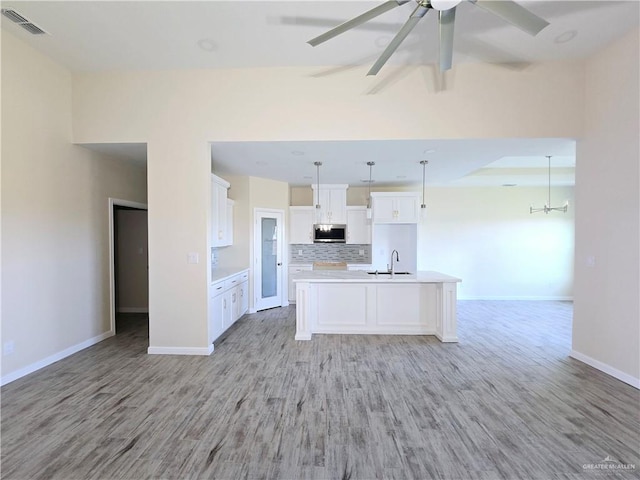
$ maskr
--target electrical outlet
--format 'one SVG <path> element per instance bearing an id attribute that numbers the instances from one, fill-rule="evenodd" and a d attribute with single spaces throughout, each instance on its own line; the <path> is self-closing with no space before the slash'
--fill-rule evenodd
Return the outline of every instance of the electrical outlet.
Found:
<path id="1" fill-rule="evenodd" d="M 10 340 L 10 341 L 5 342 L 3 346 L 3 355 L 5 356 L 10 355 L 14 352 L 15 348 L 15 346 L 14 341 Z"/>
<path id="2" fill-rule="evenodd" d="M 298 250 L 298 255 L 301 256 L 303 255 L 301 254 L 303 254 L 301 249 Z"/>
<path id="3" fill-rule="evenodd" d="M 586 266 L 591 268 L 595 267 L 596 261 L 595 256 L 588 256 L 586 259 Z"/>
<path id="4" fill-rule="evenodd" d="M 199 262 L 199 254 L 196 252 L 192 252 L 188 253 L 188 263 L 191 264 L 198 264 Z"/>
<path id="5" fill-rule="evenodd" d="M 362 256 L 364 256 L 365 252 L 364 249 L 360 249 L 359 251 L 359 255 Z"/>

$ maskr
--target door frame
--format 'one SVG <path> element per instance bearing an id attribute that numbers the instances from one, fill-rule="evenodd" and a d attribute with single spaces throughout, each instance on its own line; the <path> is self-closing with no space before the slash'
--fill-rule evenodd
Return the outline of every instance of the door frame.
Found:
<path id="1" fill-rule="evenodd" d="M 287 283 L 286 272 L 285 237 L 286 233 L 285 224 L 285 211 L 282 209 L 278 209 L 255 207 L 253 214 L 254 236 L 253 243 L 254 271 L 253 288 L 253 299 L 251 311 L 255 313 L 258 311 L 257 306 L 258 292 L 262 292 L 261 283 L 262 279 L 261 230 L 258 220 L 260 214 L 275 215 L 279 215 L 278 220 L 279 230 L 280 236 L 278 244 L 278 248 L 280 256 L 280 281 L 277 287 L 279 290 L 279 305 L 270 308 L 282 307 L 288 305 L 288 292 L 284 294 L 284 287 Z"/>
<path id="2" fill-rule="evenodd" d="M 116 331 L 115 325 L 116 307 L 115 303 L 116 297 L 115 286 L 115 253 L 114 246 L 115 242 L 114 233 L 114 206 L 120 206 L 134 208 L 142 210 L 148 210 L 148 205 L 142 203 L 109 197 L 108 200 L 109 243 L 109 297 L 110 335 L 115 335 Z"/>

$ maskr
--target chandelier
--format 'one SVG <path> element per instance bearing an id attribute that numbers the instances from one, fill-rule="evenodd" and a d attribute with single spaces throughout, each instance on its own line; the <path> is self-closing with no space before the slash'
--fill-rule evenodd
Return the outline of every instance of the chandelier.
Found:
<path id="1" fill-rule="evenodd" d="M 547 203 L 543 207 L 539 208 L 535 208 L 532 206 L 530 206 L 530 214 L 541 212 L 547 214 L 552 211 L 561 211 L 566 214 L 569 204 L 568 200 L 560 207 L 551 207 L 551 199 L 550 201 L 551 193 L 551 156 L 545 156 L 548 160 L 548 196 Z"/>

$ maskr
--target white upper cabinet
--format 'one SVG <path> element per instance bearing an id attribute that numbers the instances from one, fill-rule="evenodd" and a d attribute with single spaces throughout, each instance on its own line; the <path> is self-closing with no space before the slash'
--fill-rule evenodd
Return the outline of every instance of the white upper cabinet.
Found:
<path id="1" fill-rule="evenodd" d="M 373 223 L 418 223 L 420 214 L 419 192 L 371 192 L 372 199 L 373 219 Z"/>
<path id="2" fill-rule="evenodd" d="M 349 185 L 343 184 L 336 185 L 332 184 L 319 184 L 319 190 L 316 185 L 312 185 L 313 193 L 313 198 L 314 206 L 319 203 L 320 207 L 319 217 L 315 223 L 332 224 L 347 224 L 346 201 L 346 191 Z"/>
<path id="3" fill-rule="evenodd" d="M 212 213 L 211 232 L 212 236 L 211 247 L 218 247 L 231 245 L 233 238 L 229 238 L 228 223 L 228 213 L 233 211 L 233 209 L 228 209 L 227 194 L 227 190 L 231 185 L 223 179 L 213 174 L 211 176 L 211 191 Z"/>
<path id="4" fill-rule="evenodd" d="M 234 216 L 233 214 L 235 201 L 227 198 L 226 203 L 227 201 L 226 224 L 226 234 L 225 241 L 226 245 L 233 245 L 233 240 Z"/>
<path id="5" fill-rule="evenodd" d="M 362 206 L 348 206 L 347 209 L 347 244 L 371 244 L 371 226 L 366 215 L 366 207 Z"/>
<path id="6" fill-rule="evenodd" d="M 313 244 L 313 228 L 315 211 L 315 207 L 303 206 L 294 206 L 289 208 L 289 244 Z"/>

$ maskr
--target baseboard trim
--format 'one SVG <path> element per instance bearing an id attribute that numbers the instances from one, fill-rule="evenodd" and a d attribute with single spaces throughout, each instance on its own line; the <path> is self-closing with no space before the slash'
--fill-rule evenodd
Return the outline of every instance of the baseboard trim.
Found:
<path id="1" fill-rule="evenodd" d="M 109 331 L 94 337 L 56 353 L 34 363 L 3 376 L 0 380 L 0 385 L 3 386 L 20 378 L 37 371 L 56 362 L 76 353 L 84 349 L 94 345 L 114 335 L 115 331 L 111 330 Z"/>
<path id="2" fill-rule="evenodd" d="M 458 295 L 457 300 L 482 300 L 499 301 L 503 300 L 506 301 L 573 301 L 573 296 L 466 296 Z"/>
<path id="3" fill-rule="evenodd" d="M 147 353 L 153 355 L 195 355 L 208 356 L 212 354 L 214 350 L 214 345 L 212 344 L 208 347 L 159 347 L 149 346 L 147 352 Z"/>
<path id="4" fill-rule="evenodd" d="M 572 349 L 569 356 L 609 375 L 640 390 L 640 379 L 634 377 L 611 366 Z"/>
<path id="5" fill-rule="evenodd" d="M 147 313 L 149 312 L 148 307 L 122 307 L 118 308 L 118 313 Z"/>

